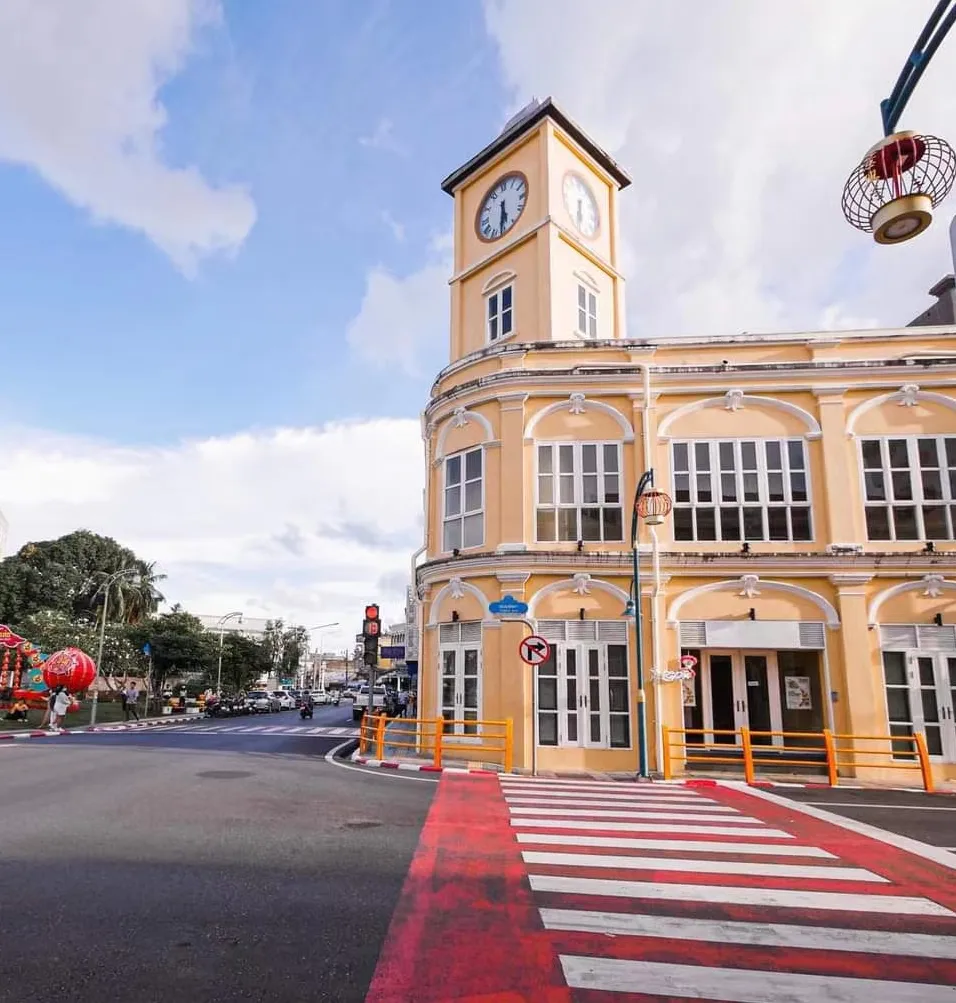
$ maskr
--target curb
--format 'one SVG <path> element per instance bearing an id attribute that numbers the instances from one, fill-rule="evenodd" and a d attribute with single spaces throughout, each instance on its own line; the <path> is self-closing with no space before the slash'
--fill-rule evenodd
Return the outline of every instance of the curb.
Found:
<path id="1" fill-rule="evenodd" d="M 466 775 L 491 776 L 499 776 L 498 771 L 479 769 L 471 769 L 463 767 L 437 767 L 433 765 L 394 761 L 371 759 L 354 753 L 350 758 L 352 762 L 364 766 L 405 771 L 435 773 L 446 773 Z"/>
<path id="2" fill-rule="evenodd" d="M 192 715 L 187 718 L 182 716 L 166 718 L 152 719 L 130 724 L 124 723 L 93 726 L 84 726 L 74 729 L 63 729 L 57 732 L 34 729 L 21 732 L 6 732 L 0 733 L 0 741 L 8 740 L 15 741 L 33 738 L 54 738 L 72 735 L 79 735 L 91 733 L 105 733 L 117 731 L 131 731 L 164 726 L 175 723 L 180 724 L 185 721 L 194 722 L 202 719 L 202 715 Z"/>

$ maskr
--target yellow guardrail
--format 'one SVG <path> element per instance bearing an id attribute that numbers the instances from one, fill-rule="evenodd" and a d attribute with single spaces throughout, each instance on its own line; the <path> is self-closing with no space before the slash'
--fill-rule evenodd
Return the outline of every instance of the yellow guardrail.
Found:
<path id="1" fill-rule="evenodd" d="M 702 766 L 716 764 L 742 766 L 746 783 L 754 783 L 758 770 L 767 767 L 825 765 L 829 786 L 837 786 L 841 769 L 862 767 L 919 771 L 926 792 L 934 791 L 931 765 L 924 735 L 920 731 L 908 736 L 839 734 L 826 729 L 821 732 L 754 731 L 747 728 L 733 730 L 672 728 L 662 725 L 663 764 L 662 769 L 665 779 L 671 779 L 675 772 L 675 761 Z M 783 747 L 764 743 L 778 737 L 784 740 Z M 790 744 L 787 740 L 795 740 L 801 744 Z M 731 749 L 740 754 L 727 755 Z M 869 743 L 879 743 L 875 748 Z M 688 736 L 696 737 L 688 742 Z"/>
<path id="2" fill-rule="evenodd" d="M 435 767 L 441 767 L 444 753 L 451 749 L 472 759 L 479 758 L 478 754 L 490 753 L 495 759 L 500 759 L 504 772 L 513 772 L 513 719 L 497 720 L 469 720 L 402 718 L 389 718 L 384 714 L 369 716 L 367 712 L 362 718 L 359 730 L 359 753 L 370 753 L 374 759 L 383 760 L 386 750 L 396 749 L 417 759 L 429 755 Z M 448 729 L 458 726 L 468 730 L 464 735 L 449 733 Z"/>

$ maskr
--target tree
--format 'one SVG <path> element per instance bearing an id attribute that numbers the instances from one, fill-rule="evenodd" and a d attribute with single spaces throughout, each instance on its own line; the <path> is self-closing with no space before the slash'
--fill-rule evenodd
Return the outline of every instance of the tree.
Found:
<path id="1" fill-rule="evenodd" d="M 282 632 L 282 649 L 280 663 L 280 677 L 296 679 L 302 659 L 309 652 L 310 638 L 305 626 L 297 626 Z"/>
<path id="2" fill-rule="evenodd" d="M 270 654 L 263 642 L 237 633 L 229 633 L 223 637 L 222 660 L 222 681 L 223 689 L 232 693 L 248 689 L 263 675 L 268 674 L 271 668 Z M 214 666 L 207 674 L 209 684 L 215 686 L 217 670 Z"/>
<path id="3" fill-rule="evenodd" d="M 201 622 L 195 617 L 176 606 L 172 611 L 127 628 L 128 635 L 140 652 L 147 643 L 150 647 L 149 660 L 152 691 L 162 691 L 171 676 L 195 673 L 207 673 L 216 665 L 217 641 L 203 629 Z"/>
<path id="4" fill-rule="evenodd" d="M 284 644 L 284 623 L 280 618 L 274 621 L 268 619 L 266 623 L 262 641 L 269 658 L 269 674 L 277 676 L 282 663 Z"/>

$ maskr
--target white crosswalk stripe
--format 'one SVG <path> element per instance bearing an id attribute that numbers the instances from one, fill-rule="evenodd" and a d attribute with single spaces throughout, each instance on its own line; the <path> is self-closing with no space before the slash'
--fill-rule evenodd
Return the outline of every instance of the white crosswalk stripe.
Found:
<path id="1" fill-rule="evenodd" d="M 928 967 L 915 983 L 911 958 L 937 965 L 956 963 L 956 912 L 927 897 L 923 886 L 912 888 L 831 852 L 707 796 L 707 789 L 650 787 L 586 780 L 539 780 L 509 777 L 499 781 L 511 824 L 544 928 L 554 933 L 566 985 L 612 1003 L 622 994 L 741 1003 L 944 1003 L 956 1003 L 956 990 L 943 973 Z M 677 963 L 674 943 L 686 944 L 686 963 Z"/>
<path id="2" fill-rule="evenodd" d="M 360 732 L 358 728 L 327 726 L 308 727 L 263 725 L 229 725 L 212 724 L 206 725 L 191 726 L 186 730 L 199 735 L 214 735 L 219 734 L 315 737 L 355 737 Z"/>

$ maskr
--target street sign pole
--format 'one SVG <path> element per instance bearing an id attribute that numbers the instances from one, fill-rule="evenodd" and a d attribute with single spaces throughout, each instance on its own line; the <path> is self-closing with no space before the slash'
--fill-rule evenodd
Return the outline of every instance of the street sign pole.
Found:
<path id="1" fill-rule="evenodd" d="M 531 684 L 532 735 L 532 777 L 537 776 L 537 754 L 538 730 L 536 673 L 533 669 Z M 535 635 L 536 627 L 529 619 L 520 615 L 499 615 L 500 621 L 504 623 L 511 622 L 520 623 L 527 628 L 531 636 Z M 524 610 L 527 611 L 527 605 Z"/>

